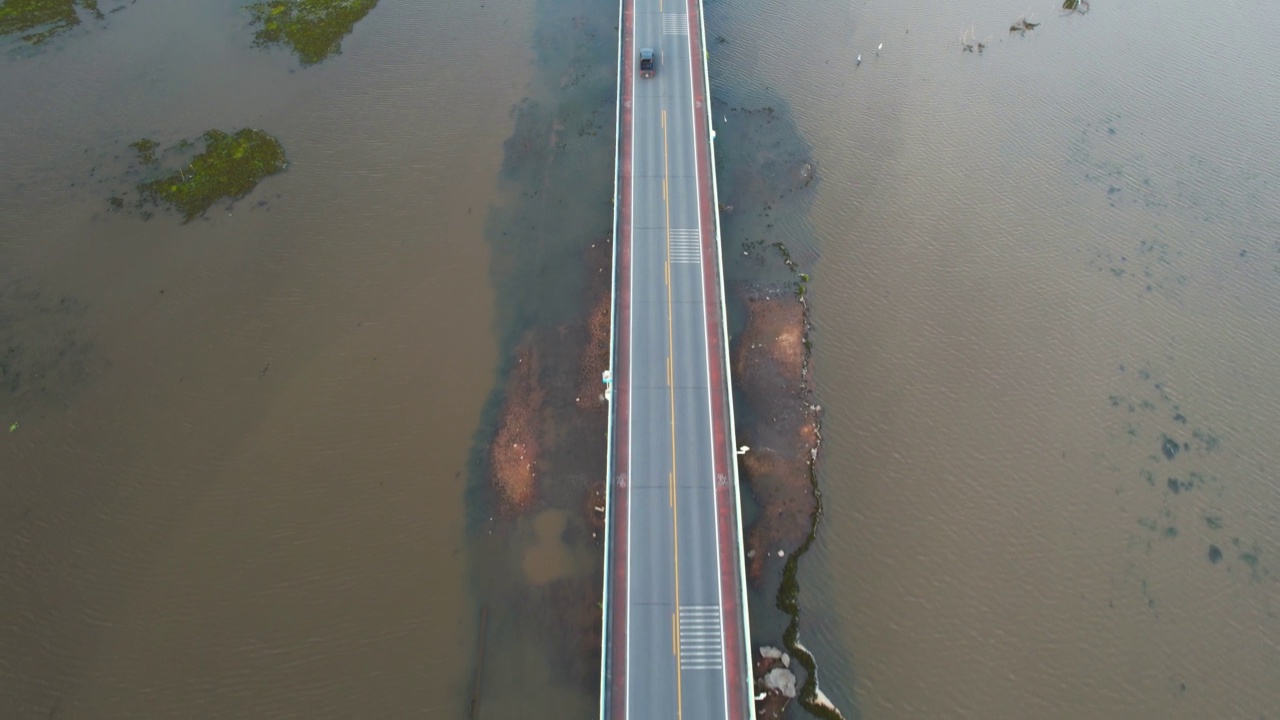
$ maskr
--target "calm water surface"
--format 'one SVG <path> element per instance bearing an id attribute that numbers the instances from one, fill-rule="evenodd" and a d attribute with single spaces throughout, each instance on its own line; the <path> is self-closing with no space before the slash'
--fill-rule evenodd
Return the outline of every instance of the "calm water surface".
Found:
<path id="1" fill-rule="evenodd" d="M 0 717 L 458 717 L 466 714 L 478 615 L 467 570 L 464 489 L 467 455 L 496 367 L 484 210 L 493 199 L 512 107 L 524 95 L 531 32 L 530 7 L 384 1 L 344 40 L 342 56 L 304 70 L 286 52 L 255 50 L 240 3 L 138 2 L 35 53 L 12 49 L 0 62 L 0 322 L 9 368 L 24 376 L 0 392 L 0 418 L 21 427 L 0 437 L 0 634 Z M 244 200 L 183 227 L 164 214 L 150 221 L 105 211 L 130 142 L 146 135 L 167 144 L 216 128 L 265 128 L 284 143 L 291 165 Z"/>
<path id="2" fill-rule="evenodd" d="M 817 161 L 820 179 L 808 236 L 783 238 L 813 258 L 817 394 L 826 409 L 823 481 L 828 505 L 819 548 L 802 577 L 810 604 L 802 634 L 825 662 L 823 689 L 845 708 L 867 718 L 1277 717 L 1280 707 L 1280 524 L 1280 271 L 1280 151 L 1275 114 L 1280 105 L 1280 17 L 1265 3 L 1094 1 L 1087 16 L 1063 17 L 1053 2 L 1031 7 L 1038 28 L 1024 36 L 1007 32 L 1027 5 L 983 0 L 952 4 L 861 1 L 806 4 L 753 3 L 749 12 L 718 5 L 727 41 L 711 59 L 724 78 L 784 98 Z M 964 32 L 987 44 L 981 56 L 960 51 Z"/>
<path id="3" fill-rule="evenodd" d="M 0 61 L 0 325 L 7 363 L 24 374 L 0 393 L 0 422 L 20 424 L 0 442 L 0 629 L 0 715 L 98 717 L 239 715 L 465 717 L 480 604 L 592 572 L 573 497 L 554 502 L 491 541 L 466 494 L 470 453 L 501 367 L 501 338 L 517 329 L 488 280 L 495 226 L 538 221 L 549 239 L 561 218 L 519 206 L 522 181 L 503 149 L 520 117 L 547 117 L 548 128 L 611 126 L 599 100 L 571 92 L 593 54 L 535 62 L 535 52 L 582 28 L 531 2 L 488 7 L 382 1 L 330 62 L 302 70 L 285 52 L 254 50 L 237 5 L 138 3 L 37 53 L 11 52 Z M 986 0 L 784 4 L 710 5 L 716 90 L 744 107 L 776 104 L 819 169 L 808 218 L 775 229 L 813 274 L 817 392 L 826 410 L 823 477 L 828 513 L 804 581 L 804 638 L 823 662 L 823 689 L 849 713 L 866 717 L 1273 717 L 1280 704 L 1280 627 L 1276 618 L 1280 452 L 1271 429 L 1280 424 L 1280 149 L 1275 140 L 1280 22 L 1264 3 L 1096 2 L 1088 16 L 1061 17 L 1053 2 L 1030 8 L 1041 26 L 1022 37 L 1006 30 L 1027 7 Z M 105 212 L 130 141 L 146 135 L 165 142 L 247 125 L 278 135 L 292 164 L 245 200 L 186 226 Z M 593 699 L 548 663 L 547 626 L 497 606 L 486 668 L 486 717 L 587 715 Z M 603 203 L 562 190 L 577 218 L 608 213 Z M 538 240 L 569 265 L 579 245 Z M 558 323 L 565 297 L 550 294 L 544 321 Z M 982 55 L 960 52 L 964 33 L 987 44 Z M 584 218 L 572 243 L 600 229 Z"/>

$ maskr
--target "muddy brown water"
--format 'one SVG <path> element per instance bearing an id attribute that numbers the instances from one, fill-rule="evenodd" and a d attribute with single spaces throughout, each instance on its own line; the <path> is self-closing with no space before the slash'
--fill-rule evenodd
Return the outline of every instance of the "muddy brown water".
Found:
<path id="1" fill-rule="evenodd" d="M 138 3 L 35 52 L 7 50 L 0 78 L 0 338 L 7 375 L 0 391 L 0 438 L 0 717 L 467 715 L 481 604 L 489 607 L 481 717 L 587 717 L 595 705 L 581 609 L 592 604 L 599 556 L 581 512 L 591 463 L 568 452 L 590 423 L 549 428 L 548 488 L 528 515 L 493 526 L 476 465 L 515 340 L 531 329 L 550 346 L 584 315 L 580 260 L 610 211 L 597 195 L 599 135 L 612 131 L 611 85 L 597 72 L 617 7 L 601 2 L 444 5 L 384 1 L 344 40 L 342 56 L 304 71 L 285 52 L 254 50 L 239 8 Z M 814 378 L 823 408 L 825 523 L 802 572 L 803 638 L 822 666 L 822 688 L 848 715 L 866 717 L 1272 717 L 1280 704 L 1276 591 L 1277 464 L 1280 226 L 1274 111 L 1280 104 L 1275 14 L 1259 3 L 1096 3 L 1088 16 L 1059 17 L 1055 2 L 1031 9 L 1041 26 L 1023 36 L 1006 32 L 1025 6 L 819 2 L 806 5 L 708 3 L 713 82 L 726 124 L 757 117 L 742 146 L 718 148 L 725 169 L 762 168 L 723 179 L 728 252 L 780 240 L 813 278 Z M 145 135 L 166 142 L 241 125 L 266 128 L 283 141 L 292 165 L 244 200 L 187 226 L 106 212 L 129 142 Z M 769 275 L 756 246 L 727 270 L 731 283 Z M 566 406 L 578 380 L 568 371 L 553 378 Z M 812 187 L 787 174 L 811 160 L 818 170 Z M 968 28 L 984 53 L 960 52 Z M 521 266 L 539 281 L 513 284 Z"/>
<path id="2" fill-rule="evenodd" d="M 1028 6 L 984 0 L 964 4 L 818 2 L 801 13 L 782 3 L 713 4 L 713 67 L 745 103 L 780 104 L 817 160 L 818 182 L 808 223 L 778 223 L 774 230 L 812 270 L 816 398 L 825 408 L 822 479 L 827 509 L 817 547 L 800 574 L 806 606 L 801 635 L 823 664 L 822 687 L 846 712 L 866 718 L 1275 717 L 1280 704 L 1280 629 L 1276 602 L 1280 564 L 1280 448 L 1272 430 L 1280 419 L 1280 146 L 1275 139 L 1277 16 L 1260 4 L 1093 2 L 1089 15 L 1061 18 L 1055 2 L 1030 7 L 1040 27 L 1022 36 L 1007 29 Z M 983 54 L 961 52 L 960 38 L 970 27 Z"/>
<path id="3" fill-rule="evenodd" d="M 501 14 L 477 4 L 383 2 L 344 40 L 342 56 L 305 70 L 283 51 L 253 50 L 245 13 L 233 4 L 176 5 L 141 2 L 39 50 L 10 50 L 0 64 L 0 333 L 19 381 L 0 394 L 5 433 L 0 436 L 0 717 L 460 717 L 467 711 L 478 613 L 469 567 L 465 492 L 470 446 L 498 364 L 484 227 L 512 124 L 510 110 L 528 90 L 532 25 L 529 3 L 504 4 Z M 164 214 L 150 221 L 105 211 L 128 143 L 144 135 L 165 142 L 243 126 L 263 127 L 281 139 L 291 160 L 288 171 L 263 183 L 249 198 L 183 227 Z M 547 548 L 539 577 L 560 572 L 563 558 Z"/>

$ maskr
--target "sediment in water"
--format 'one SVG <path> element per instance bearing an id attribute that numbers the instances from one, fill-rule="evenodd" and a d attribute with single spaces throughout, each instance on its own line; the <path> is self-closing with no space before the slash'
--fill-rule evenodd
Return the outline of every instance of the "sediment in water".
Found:
<path id="1" fill-rule="evenodd" d="M 603 579 L 601 489 L 606 470 L 606 413 L 601 376 L 609 361 L 608 315 L 612 246 L 610 236 L 613 185 L 617 6 L 595 0 L 536 0 L 533 73 L 526 98 L 512 108 L 513 132 L 505 143 L 498 200 L 488 209 L 485 234 L 492 250 L 489 276 L 495 291 L 495 330 L 504 362 L 476 438 L 475 461 L 468 498 L 475 543 L 472 564 L 478 599 L 491 607 L 488 665 L 536 659 L 553 669 L 554 689 L 535 681 L 536 673 L 488 674 L 482 694 L 498 703 L 520 696 L 522 712 L 530 716 L 577 715 L 595 705 L 599 684 L 601 597 Z M 534 499 L 518 514 L 506 517 L 496 512 L 488 451 L 498 431 L 517 348 L 527 343 L 537 352 L 543 396 Z M 581 559 L 569 576 L 538 586 L 504 569 L 519 565 L 522 519 L 545 509 L 563 509 L 571 515 L 561 540 L 567 552 Z"/>
<path id="2" fill-rule="evenodd" d="M 603 237 L 587 245 L 575 269 L 587 278 L 579 286 L 579 306 L 591 311 L 556 325 L 535 325 L 517 346 L 495 414 L 495 429 L 480 466 L 488 467 L 489 483 L 483 507 L 492 516 L 485 525 L 489 563 L 511 565 L 526 548 L 520 541 L 520 529 L 532 516 L 549 509 L 566 509 L 571 515 L 560 539 L 569 553 L 594 555 L 590 568 L 540 584 L 508 576 L 494 579 L 482 590 L 493 615 L 502 617 L 490 638 L 489 655 L 530 652 L 505 643 L 534 643 L 544 662 L 553 668 L 556 685 L 568 685 L 586 697 L 594 698 L 598 688 L 603 613 L 601 603 L 603 580 L 604 485 L 607 419 L 604 400 L 585 393 L 602 394 L 601 371 L 608 363 L 609 285 L 593 279 L 610 268 L 611 246 Z M 486 677 L 479 702 L 489 693 L 511 695 L 512 678 Z"/>
<path id="3" fill-rule="evenodd" d="M 752 448 L 740 457 L 740 474 L 753 507 L 744 513 L 749 586 L 773 600 L 772 606 L 754 600 L 751 606 L 753 641 L 786 647 L 794 659 L 791 668 L 800 679 L 797 702 L 808 713 L 823 718 L 842 717 L 817 687 L 817 662 L 799 641 L 801 608 L 798 572 L 800 561 L 815 537 L 822 510 L 816 465 L 819 450 L 821 410 L 813 400 L 809 374 L 810 326 L 807 299 L 807 276 L 799 269 L 816 261 L 815 249 L 803 243 L 789 249 L 777 238 L 810 238 L 807 217 L 818 175 L 811 152 L 782 102 L 746 107 L 736 95 L 742 87 L 718 84 L 713 76 L 714 97 L 713 115 L 721 117 L 716 142 L 721 221 L 731 329 L 735 329 L 732 351 L 738 443 Z M 759 709 L 786 704 L 769 692 Z M 755 101 L 763 95 L 756 90 L 748 95 Z M 763 98 L 773 95 L 766 87 Z M 767 690 L 757 683 L 757 693 Z"/>
<path id="4" fill-rule="evenodd" d="M 491 479 L 498 497 L 501 512 L 508 516 L 525 512 L 533 502 L 537 484 L 537 465 L 542 443 L 540 436 L 544 397 L 540 382 L 540 365 L 537 350 L 531 340 L 518 348 L 516 361 L 508 379 L 504 403 L 499 415 L 498 426 L 490 447 Z"/>
<path id="5" fill-rule="evenodd" d="M 792 286 L 754 287 L 743 291 L 747 317 L 745 327 L 734 344 L 734 380 L 752 420 L 739 424 L 739 441 L 750 448 L 740 457 L 740 472 L 758 506 L 758 516 L 746 531 L 748 581 L 758 587 L 780 565 L 781 575 L 774 604 L 789 618 L 781 642 L 805 671 L 797 700 L 808 713 L 825 720 L 843 718 L 818 689 L 816 659 L 799 641 L 800 608 L 798 574 L 799 562 L 815 540 L 822 510 L 816 467 L 821 440 L 820 407 L 812 402 L 809 375 L 810 324 L 803 280 Z M 764 693 L 759 717 L 781 717 L 788 701 L 776 690 L 767 689 L 762 682 L 771 665 L 756 664 L 756 694 Z M 795 268 L 784 248 L 780 248 L 787 266 Z"/>
<path id="6" fill-rule="evenodd" d="M 610 356 L 611 266 L 611 243 L 602 240 L 592 244 L 587 253 L 586 266 L 588 275 L 587 294 L 589 309 L 585 324 L 586 335 L 578 366 L 577 388 L 575 402 L 579 409 L 588 413 L 603 414 L 608 406 L 604 394 L 603 372 L 609 368 Z"/>
<path id="7" fill-rule="evenodd" d="M 805 304 L 788 288 L 753 288 L 742 293 L 747 316 L 745 328 L 734 343 L 733 364 L 735 382 L 754 421 L 739 425 L 738 442 L 751 448 L 740 457 L 740 467 L 760 511 L 746 533 L 748 580 L 759 587 L 767 564 L 773 564 L 775 573 L 808 536 L 817 501 L 809 480 L 809 467 L 816 452 L 818 438 L 817 409 L 810 401 L 806 380 L 807 360 L 807 314 Z"/>

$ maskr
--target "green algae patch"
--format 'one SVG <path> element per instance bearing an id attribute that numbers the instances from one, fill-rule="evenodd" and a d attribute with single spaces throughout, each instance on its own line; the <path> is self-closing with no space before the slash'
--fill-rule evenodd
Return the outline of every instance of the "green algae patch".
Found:
<path id="1" fill-rule="evenodd" d="M 217 130 L 209 130 L 201 138 L 205 148 L 181 168 L 156 179 L 138 185 L 137 189 L 144 201 L 171 206 L 184 215 L 184 223 L 199 216 L 215 203 L 225 198 L 240 199 L 252 191 L 262 179 L 286 169 L 287 161 L 282 145 L 272 136 L 261 130 L 246 128 L 230 134 Z"/>
<path id="2" fill-rule="evenodd" d="M 158 163 L 158 159 L 155 152 L 161 145 L 156 141 L 144 138 L 128 145 L 137 152 L 139 162 L 145 165 L 154 165 Z"/>
<path id="3" fill-rule="evenodd" d="M 75 27 L 81 23 L 80 10 L 91 13 L 94 18 L 100 20 L 104 17 L 96 0 L 4 0 L 0 7 L 0 35 L 21 34 L 21 39 L 33 45 L 39 45 L 60 33 Z"/>
<path id="4" fill-rule="evenodd" d="M 340 52 L 342 39 L 377 5 L 378 0 L 265 0 L 248 6 L 253 23 L 260 27 L 255 33 L 255 46 L 285 45 L 295 52 L 304 66 L 316 64 Z"/>

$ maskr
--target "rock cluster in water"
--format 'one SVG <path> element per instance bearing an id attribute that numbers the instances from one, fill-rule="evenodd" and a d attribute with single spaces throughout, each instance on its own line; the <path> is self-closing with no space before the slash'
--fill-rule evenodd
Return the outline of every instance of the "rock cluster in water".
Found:
<path id="1" fill-rule="evenodd" d="M 790 669 L 790 656 L 781 649 L 767 645 L 759 648 L 760 657 L 755 663 L 754 671 L 755 685 L 759 692 L 755 697 L 756 717 L 760 720 L 773 720 L 783 717 L 787 706 L 798 695 L 797 678 Z"/>

